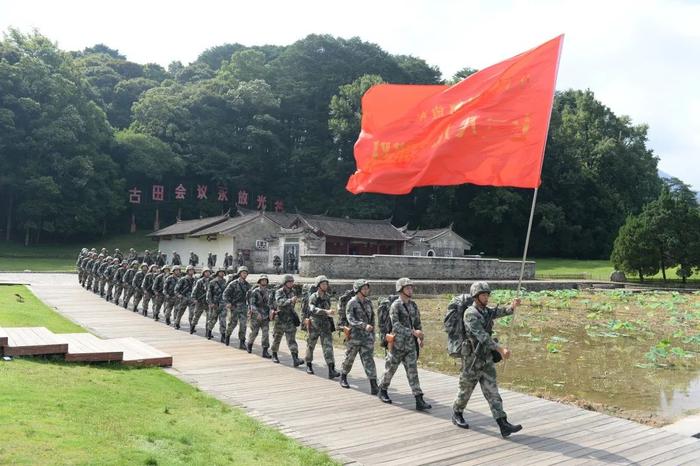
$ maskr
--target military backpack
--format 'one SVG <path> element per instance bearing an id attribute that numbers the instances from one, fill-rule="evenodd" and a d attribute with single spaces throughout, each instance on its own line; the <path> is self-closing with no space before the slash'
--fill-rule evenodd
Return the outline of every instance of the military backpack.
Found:
<path id="1" fill-rule="evenodd" d="M 390 315 L 390 308 L 394 301 L 399 298 L 399 295 L 391 295 L 386 298 L 380 300 L 377 312 L 379 329 L 381 343 L 381 347 L 388 348 L 388 342 L 386 336 L 392 332 L 392 325 Z"/>

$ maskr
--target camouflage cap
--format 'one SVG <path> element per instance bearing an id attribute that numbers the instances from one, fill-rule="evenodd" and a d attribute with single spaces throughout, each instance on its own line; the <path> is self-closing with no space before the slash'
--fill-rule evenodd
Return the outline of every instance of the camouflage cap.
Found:
<path id="1" fill-rule="evenodd" d="M 283 278 L 283 281 L 285 284 L 291 281 L 292 282 L 294 282 L 294 278 L 293 275 L 289 274 L 285 274 Z"/>
<path id="2" fill-rule="evenodd" d="M 404 287 L 407 286 L 411 286 L 414 284 L 413 283 L 410 279 L 406 277 L 401 277 L 403 278 L 398 279 L 395 285 L 395 291 L 397 292 L 401 292 Z"/>
<path id="3" fill-rule="evenodd" d="M 369 281 L 368 281 L 364 279 L 357 279 L 353 284 L 353 292 L 358 293 L 365 285 L 369 286 L 370 285 Z"/>
<path id="4" fill-rule="evenodd" d="M 131 263 L 131 267 L 135 267 L 138 266 L 139 262 L 137 260 L 133 260 Z"/>
<path id="5" fill-rule="evenodd" d="M 171 268 L 168 264 L 164 265 L 161 269 L 162 272 L 170 272 Z"/>
<path id="6" fill-rule="evenodd" d="M 207 272 L 211 274 L 212 272 L 211 268 L 207 267 L 205 267 L 204 269 L 203 267 L 202 273 L 203 275 L 206 271 Z"/>
<path id="7" fill-rule="evenodd" d="M 140 267 L 143 269 L 148 269 L 149 265 L 148 264 L 144 262 L 145 263 L 142 263 Z"/>
<path id="8" fill-rule="evenodd" d="M 257 282 L 259 285 L 262 280 L 266 280 L 269 284 L 269 279 L 267 275 L 265 274 L 261 274 L 258 279 Z"/>
<path id="9" fill-rule="evenodd" d="M 470 294 L 472 297 L 476 297 L 482 293 L 486 293 L 490 294 L 491 292 L 490 287 L 487 282 L 479 281 L 480 282 L 475 282 L 471 285 L 470 290 Z"/>
<path id="10" fill-rule="evenodd" d="M 191 271 L 195 271 L 195 267 L 191 264 L 187 266 L 186 269 L 187 272 Z"/>
<path id="11" fill-rule="evenodd" d="M 224 267 L 220 266 L 219 266 L 216 271 L 216 275 L 217 274 L 220 272 L 226 273 L 226 269 Z"/>
<path id="12" fill-rule="evenodd" d="M 126 260 L 122 260 L 121 265 L 124 266 L 128 266 L 128 261 Z"/>
<path id="13" fill-rule="evenodd" d="M 319 287 L 321 283 L 326 282 L 328 285 L 329 283 L 329 282 L 328 278 L 324 275 L 320 275 L 316 277 L 315 282 L 315 286 Z"/>
<path id="14" fill-rule="evenodd" d="M 171 270 L 173 271 L 171 272 L 181 272 L 181 267 L 178 265 L 174 265 L 176 266 L 173 266 Z"/>
<path id="15" fill-rule="evenodd" d="M 239 266 L 237 269 L 237 274 L 240 274 L 242 272 L 248 272 L 248 268 L 247 267 L 243 265 L 244 266 Z"/>
<path id="16" fill-rule="evenodd" d="M 149 269 L 150 273 L 151 272 L 155 271 L 159 269 L 159 266 L 156 264 L 152 264 Z"/>
<path id="17" fill-rule="evenodd" d="M 114 263 L 112 264 L 118 264 L 120 263 L 120 259 L 118 257 L 114 257 L 116 258 L 113 258 L 112 262 Z"/>

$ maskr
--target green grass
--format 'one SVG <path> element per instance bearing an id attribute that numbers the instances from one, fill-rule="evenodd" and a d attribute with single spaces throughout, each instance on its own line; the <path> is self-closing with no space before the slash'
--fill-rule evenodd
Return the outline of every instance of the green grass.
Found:
<path id="1" fill-rule="evenodd" d="M 50 309 L 31 293 L 26 287 L 17 285 L 0 285 L 0 326 L 11 327 L 27 327 L 38 326 L 45 327 L 56 333 L 69 333 L 86 332 L 83 328 Z"/>
<path id="2" fill-rule="evenodd" d="M 566 278 L 581 278 L 597 280 L 608 280 L 610 275 L 614 270 L 612 264 L 607 260 L 590 260 L 558 259 L 533 259 L 536 263 L 536 278 L 555 278 L 559 277 Z"/>
<path id="3" fill-rule="evenodd" d="M 0 257 L 0 271 L 7 272 L 21 272 L 27 270 L 34 272 L 74 272 L 76 269 L 74 259 L 54 258 L 46 258 L 26 257 L 22 258 L 18 257 Z"/>
<path id="4" fill-rule="evenodd" d="M 0 446 L 0 464 L 80 464 L 105 465 L 138 464 L 145 465 L 168 464 L 206 465 L 229 464 L 243 465 L 264 464 L 314 465 L 335 464 L 327 455 L 302 445 L 246 415 L 242 410 L 228 406 L 157 368 L 131 368 L 116 364 L 101 364 L 95 365 L 68 363 L 54 359 L 30 358 L 16 358 L 12 361 L 0 361 L 0 424 L 2 431 Z M 0 326 L 19 326 L 42 325 L 56 331 L 76 331 L 76 327 L 43 305 L 24 287 L 3 285 L 0 289 Z M 15 292 L 23 296 L 25 303 L 16 302 Z"/>

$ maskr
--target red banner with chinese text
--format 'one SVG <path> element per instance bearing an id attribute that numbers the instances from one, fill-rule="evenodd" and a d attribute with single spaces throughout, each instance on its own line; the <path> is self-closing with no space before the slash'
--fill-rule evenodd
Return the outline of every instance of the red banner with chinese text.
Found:
<path id="1" fill-rule="evenodd" d="M 354 194 L 365 192 L 392 194 L 404 194 L 419 186 L 471 184 L 531 188 L 539 187 L 541 170 L 563 36 L 559 36 L 533 49 L 480 71 L 453 86 L 380 84 L 369 89 L 362 98 L 362 129 L 354 150 L 358 170 L 348 180 L 346 188 Z"/>

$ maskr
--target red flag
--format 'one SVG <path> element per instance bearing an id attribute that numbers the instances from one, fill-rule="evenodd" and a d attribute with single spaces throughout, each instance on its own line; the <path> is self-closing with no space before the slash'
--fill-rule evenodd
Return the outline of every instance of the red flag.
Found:
<path id="1" fill-rule="evenodd" d="M 562 35 L 531 50 L 480 71 L 452 86 L 400 85 L 382 84 L 371 87 L 362 98 L 362 131 L 353 149 L 358 169 L 349 179 L 346 188 L 353 193 L 370 192 L 390 194 L 404 194 L 419 186 L 471 184 L 534 188 L 539 186 L 542 162 L 552 104 L 559 58 L 563 37 Z"/>

